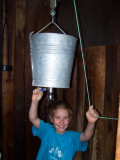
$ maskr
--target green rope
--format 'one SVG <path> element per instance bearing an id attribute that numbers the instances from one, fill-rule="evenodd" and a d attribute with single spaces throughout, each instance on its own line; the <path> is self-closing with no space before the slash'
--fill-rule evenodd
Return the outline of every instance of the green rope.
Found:
<path id="1" fill-rule="evenodd" d="M 57 4 L 56 1 L 56 0 L 55 1 L 55 8 Z"/>
<path id="2" fill-rule="evenodd" d="M 78 32 L 80 45 L 81 49 L 82 57 L 83 65 L 85 77 L 86 86 L 87 90 L 88 99 L 89 107 L 91 103 L 90 104 L 90 99 L 88 85 L 87 77 L 86 72 L 85 62 L 84 58 L 84 54 L 82 45 L 82 41 L 80 31 L 79 25 L 77 12 L 75 0 L 74 1 L 74 6 L 76 18 Z M 99 116 L 97 117 L 100 118 L 107 119 L 118 120 L 118 118 L 112 118 Z"/>
<path id="3" fill-rule="evenodd" d="M 76 15 L 77 27 L 78 31 L 79 39 L 81 50 L 82 57 L 83 63 L 84 72 L 85 76 L 86 87 L 87 91 L 88 99 L 89 107 L 91 105 L 90 100 L 89 92 L 87 79 L 86 70 L 85 64 L 84 55 L 82 44 L 81 36 L 80 31 L 78 20 L 77 12 L 75 0 L 74 1 L 75 15 Z"/>
<path id="4" fill-rule="evenodd" d="M 118 120 L 118 118 L 114 118 L 106 117 L 98 116 L 98 118 L 108 119 L 117 120 Z"/>
<path id="5" fill-rule="evenodd" d="M 54 8 L 56 8 L 57 4 L 56 0 L 51 0 L 51 2 L 55 3 L 54 4 Z M 53 2 L 53 1 L 54 1 L 55 2 Z"/>

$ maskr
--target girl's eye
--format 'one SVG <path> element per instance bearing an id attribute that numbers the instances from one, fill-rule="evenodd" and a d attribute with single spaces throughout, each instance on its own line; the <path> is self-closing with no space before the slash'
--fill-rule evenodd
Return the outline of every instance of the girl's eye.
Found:
<path id="1" fill-rule="evenodd" d="M 69 119 L 69 117 L 64 117 L 65 120 Z"/>
<path id="2" fill-rule="evenodd" d="M 59 117 L 55 117 L 55 119 L 59 119 Z"/>

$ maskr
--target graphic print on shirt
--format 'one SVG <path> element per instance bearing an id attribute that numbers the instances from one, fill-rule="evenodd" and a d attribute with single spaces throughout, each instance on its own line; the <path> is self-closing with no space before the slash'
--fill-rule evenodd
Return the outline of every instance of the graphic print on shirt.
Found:
<path id="1" fill-rule="evenodd" d="M 49 157 L 54 160 L 62 160 L 64 156 L 62 152 L 63 151 L 60 151 L 58 147 L 54 148 L 49 148 Z"/>

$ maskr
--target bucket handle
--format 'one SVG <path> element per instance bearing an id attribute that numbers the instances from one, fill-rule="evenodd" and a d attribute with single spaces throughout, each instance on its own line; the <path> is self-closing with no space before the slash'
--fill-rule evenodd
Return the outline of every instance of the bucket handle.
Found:
<path id="1" fill-rule="evenodd" d="M 66 34 L 56 23 L 52 21 L 52 22 L 49 23 L 39 31 L 35 34 L 42 32 L 44 29 L 45 29 L 52 24 L 54 24 L 62 33 Z"/>

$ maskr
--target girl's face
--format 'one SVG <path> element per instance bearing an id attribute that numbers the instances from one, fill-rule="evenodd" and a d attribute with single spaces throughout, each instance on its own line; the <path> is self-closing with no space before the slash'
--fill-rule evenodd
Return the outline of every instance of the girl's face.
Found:
<path id="1" fill-rule="evenodd" d="M 56 129 L 56 132 L 60 134 L 64 134 L 66 131 L 66 130 L 68 127 L 71 120 L 71 118 L 69 114 L 68 110 L 67 110 L 63 108 L 59 108 L 54 110 L 54 114 L 52 118 L 51 116 L 50 118 L 53 124 Z"/>

